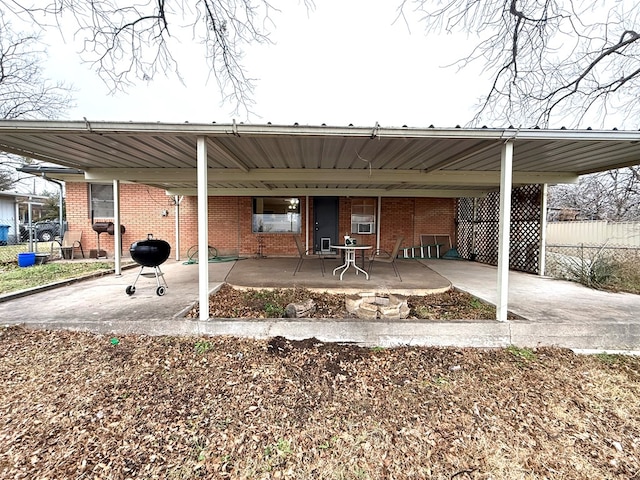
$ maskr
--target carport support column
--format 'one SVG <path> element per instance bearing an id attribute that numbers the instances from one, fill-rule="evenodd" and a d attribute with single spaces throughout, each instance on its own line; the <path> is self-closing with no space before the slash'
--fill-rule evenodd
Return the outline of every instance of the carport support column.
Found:
<path id="1" fill-rule="evenodd" d="M 120 213 L 120 197 L 119 180 L 113 179 L 113 186 L 114 210 L 114 253 L 115 273 L 116 277 L 121 275 L 121 264 L 122 250 L 121 252 L 122 242 L 121 224 Z"/>
<path id="2" fill-rule="evenodd" d="M 547 227 L 547 217 L 548 195 L 548 184 L 541 184 L 541 196 L 540 219 L 540 234 L 539 257 L 538 263 L 539 265 L 539 269 L 538 273 L 541 277 L 545 275 L 546 265 L 546 249 Z"/>
<path id="3" fill-rule="evenodd" d="M 199 291 L 199 320 L 208 320 L 209 316 L 209 283 L 208 260 L 208 185 L 207 158 L 207 152 L 206 137 L 197 137 L 197 182 L 198 204 L 198 257 Z"/>
<path id="4" fill-rule="evenodd" d="M 497 294 L 496 317 L 498 321 L 507 322 L 508 302 L 509 256 L 510 225 L 513 155 L 513 142 L 509 140 L 505 142 L 502 148 L 501 157 L 500 196 L 498 248 Z"/>

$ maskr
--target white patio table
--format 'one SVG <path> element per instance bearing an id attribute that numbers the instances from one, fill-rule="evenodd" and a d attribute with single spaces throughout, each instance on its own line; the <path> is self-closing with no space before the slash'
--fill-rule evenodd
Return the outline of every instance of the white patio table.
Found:
<path id="1" fill-rule="evenodd" d="M 342 265 L 337 267 L 332 271 L 334 276 L 338 270 L 342 269 L 340 276 L 340 280 L 342 280 L 343 275 L 346 271 L 351 265 L 356 269 L 356 274 L 360 272 L 364 273 L 368 281 L 369 277 L 367 272 L 361 268 L 357 266 L 356 261 L 356 252 L 360 250 L 364 251 L 373 247 L 369 245 L 331 245 L 330 248 L 332 249 L 345 250 L 345 263 Z"/>

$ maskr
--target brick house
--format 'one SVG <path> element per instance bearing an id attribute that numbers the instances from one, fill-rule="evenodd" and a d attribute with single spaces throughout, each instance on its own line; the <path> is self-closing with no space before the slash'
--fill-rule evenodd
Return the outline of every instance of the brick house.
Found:
<path id="1" fill-rule="evenodd" d="M 404 236 L 403 246 L 420 245 L 420 234 L 433 233 L 455 236 L 456 200 L 451 198 L 328 197 L 337 204 L 337 217 L 328 221 L 336 225 L 332 233 L 327 234 L 333 244 L 347 233 L 361 244 L 376 244 L 376 227 L 379 221 L 381 249 L 391 250 L 398 236 Z M 210 196 L 208 208 L 209 216 L 209 243 L 221 252 L 249 256 L 255 255 L 261 243 L 263 254 L 271 256 L 290 256 L 298 255 L 292 236 L 298 235 L 305 239 L 308 234 L 310 248 L 320 251 L 322 237 L 314 238 L 314 205 L 318 205 L 314 197 L 296 197 L 295 213 L 281 213 L 280 216 L 296 218 L 288 231 L 271 232 L 254 228 L 255 204 L 259 197 L 241 196 Z M 128 246 L 136 240 L 144 239 L 150 233 L 169 242 L 175 252 L 176 211 L 179 207 L 180 254 L 183 258 L 190 248 L 197 245 L 197 197 L 185 196 L 177 207 L 173 196 L 167 196 L 164 190 L 143 185 L 123 183 L 120 187 L 120 220 L 125 229 L 122 239 L 123 250 L 126 254 Z M 80 179 L 71 182 L 67 176 L 66 189 L 67 220 L 70 230 L 82 230 L 85 249 L 97 249 L 97 235 L 92 229 L 91 200 L 92 184 Z M 353 207 L 365 202 L 373 207 L 373 229 L 368 233 L 360 233 L 352 221 Z M 100 248 L 110 256 L 114 255 L 114 236 L 100 234 Z M 101 215 L 94 210 L 93 222 L 113 221 L 113 215 Z M 378 220 L 378 201 L 380 219 Z M 281 200 L 291 201 L 288 197 Z M 111 185 L 105 184 L 109 190 Z"/>

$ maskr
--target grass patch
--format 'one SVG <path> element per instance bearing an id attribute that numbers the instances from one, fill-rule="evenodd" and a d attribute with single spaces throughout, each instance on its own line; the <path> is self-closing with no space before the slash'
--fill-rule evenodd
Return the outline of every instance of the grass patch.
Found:
<path id="1" fill-rule="evenodd" d="M 640 294 L 640 271 L 636 263 L 628 261 L 630 262 L 615 262 L 614 267 L 614 275 L 604 284 L 604 288 L 608 290 L 631 293 L 636 294 Z"/>
<path id="2" fill-rule="evenodd" d="M 531 349 L 527 348 L 523 348 L 517 347 L 511 344 L 506 350 L 518 359 L 526 361 L 531 361 L 536 359 L 536 355 Z"/>
<path id="3" fill-rule="evenodd" d="M 203 340 L 198 340 L 195 345 L 195 349 L 196 353 L 201 354 L 201 355 L 207 352 L 213 348 L 211 342 Z"/>
<path id="4" fill-rule="evenodd" d="M 96 272 L 113 270 L 113 264 L 105 262 L 76 262 L 72 263 L 49 263 L 23 268 L 19 267 L 15 264 L 4 264 L 0 265 L 0 294 L 8 293 L 41 286 L 58 281 L 77 277 Z"/>
<path id="5" fill-rule="evenodd" d="M 595 354 L 595 358 L 604 364 L 609 365 L 613 365 L 624 362 L 624 358 L 622 355 L 606 353 L 606 352 Z"/>

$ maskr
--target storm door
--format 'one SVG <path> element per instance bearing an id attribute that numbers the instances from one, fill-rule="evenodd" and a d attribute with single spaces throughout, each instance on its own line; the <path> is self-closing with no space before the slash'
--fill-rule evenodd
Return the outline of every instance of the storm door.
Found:
<path id="1" fill-rule="evenodd" d="M 331 252 L 329 247 L 333 244 L 338 244 L 338 214 L 339 210 L 338 197 L 314 197 L 313 203 L 314 219 L 314 251 L 326 254 Z"/>

